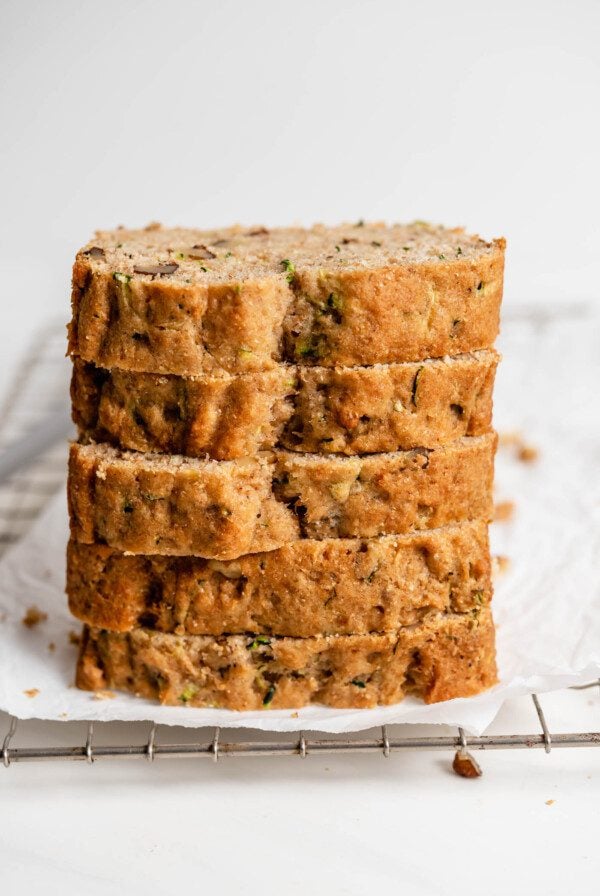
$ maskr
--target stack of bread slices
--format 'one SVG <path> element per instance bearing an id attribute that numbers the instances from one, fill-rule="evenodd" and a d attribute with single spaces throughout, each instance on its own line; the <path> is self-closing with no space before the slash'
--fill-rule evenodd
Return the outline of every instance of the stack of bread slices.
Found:
<path id="1" fill-rule="evenodd" d="M 71 527 L 66 584 L 72 613 L 85 623 L 77 669 L 77 686 L 87 689 L 117 688 L 170 704 L 234 709 L 295 708 L 311 703 L 350 708 L 396 703 L 410 693 L 431 702 L 475 694 L 496 682 L 488 524 L 491 517 L 495 434 L 491 427 L 492 391 L 498 356 L 494 350 L 502 292 L 504 243 L 418 222 L 408 226 L 359 223 L 332 228 L 232 228 L 209 231 L 160 228 L 101 232 L 78 254 L 74 265 L 70 349 L 73 360 L 72 402 L 80 439 L 71 448 L 68 492 Z"/>

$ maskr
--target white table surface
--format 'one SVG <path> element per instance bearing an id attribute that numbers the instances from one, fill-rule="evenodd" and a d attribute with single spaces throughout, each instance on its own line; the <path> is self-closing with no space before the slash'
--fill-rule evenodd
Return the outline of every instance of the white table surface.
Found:
<path id="1" fill-rule="evenodd" d="M 2 893 L 170 894 L 187 884 L 214 892 L 361 894 L 396 889 L 405 894 L 556 894 L 594 892 L 600 870 L 597 832 L 600 819 L 600 750 L 577 750 L 489 752 L 477 755 L 485 772 L 480 780 L 463 780 L 450 771 L 451 754 L 408 753 L 385 759 L 378 755 L 261 759 L 224 759 L 217 765 L 205 760 L 157 761 L 152 765 L 140 760 L 81 763 L 19 764 L 0 771 L 0 885 Z M 48 316 L 67 315 L 66 302 L 45 303 L 42 299 L 10 306 L 7 332 L 15 333 L 0 352 L 0 383 L 6 388 L 8 375 L 34 331 Z M 551 731 L 600 729 L 600 691 L 596 690 L 545 695 L 542 700 Z M 505 706 L 491 731 L 537 733 L 539 728 L 530 699 L 522 699 Z M 51 743 L 84 743 L 86 725 L 66 723 L 51 726 Z M 34 744 L 41 734 L 39 722 L 21 723 L 15 745 Z M 124 725 L 118 730 L 122 741 L 144 742 L 148 726 Z M 189 733 L 173 731 L 172 740 L 190 737 Z M 7 729 L 7 717 L 0 715 L 0 734 Z"/>
<path id="2" fill-rule="evenodd" d="M 0 770 L 0 875 L 5 893 L 172 894 L 187 885 L 217 893 L 356 894 L 396 891 L 407 894 L 557 894 L 594 892 L 600 870 L 597 837 L 599 814 L 600 750 L 576 750 L 491 752 L 477 755 L 485 772 L 479 780 L 464 780 L 449 771 L 450 754 L 413 752 L 390 757 L 362 756 L 245 759 L 156 761 L 151 765 L 141 760 L 20 765 Z M 598 691 L 548 695 L 543 700 L 551 728 L 561 731 L 599 717 L 600 695 Z M 538 731 L 531 702 L 521 699 L 504 708 L 493 730 Z M 53 743 L 85 741 L 85 724 L 53 725 Z M 22 723 L 20 743 L 33 742 L 40 723 Z M 148 726 L 127 724 L 124 735 L 143 743 Z"/>

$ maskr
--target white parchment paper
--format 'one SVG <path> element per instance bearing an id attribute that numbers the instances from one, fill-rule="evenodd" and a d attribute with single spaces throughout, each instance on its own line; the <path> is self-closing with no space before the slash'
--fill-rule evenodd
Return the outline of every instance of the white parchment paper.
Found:
<path id="1" fill-rule="evenodd" d="M 293 714 L 282 710 L 240 713 L 224 710 L 161 706 L 123 694 L 101 701 L 72 687 L 76 650 L 67 635 L 80 627 L 68 614 L 64 592 L 64 551 L 67 535 L 65 496 L 58 495 L 22 542 L 6 555 L 0 567 L 0 708 L 21 718 L 108 720 L 153 720 L 164 725 L 249 727 L 275 731 L 314 730 L 344 732 L 395 722 L 459 724 L 471 733 L 483 732 L 508 696 L 550 690 L 600 677 L 600 318 L 594 308 L 576 306 L 563 313 L 558 310 L 508 318 L 500 345 L 505 358 L 497 381 L 496 424 L 500 432 L 517 429 L 541 451 L 537 463 L 525 464 L 516 459 L 514 448 L 500 449 L 497 464 L 497 499 L 517 502 L 514 520 L 493 525 L 492 542 L 496 552 L 510 557 L 510 568 L 497 582 L 493 608 L 498 630 L 499 686 L 477 697 L 427 706 L 412 698 L 398 705 L 367 710 L 341 710 L 310 706 Z M 21 624 L 25 609 L 34 603 L 49 619 L 30 629 Z M 32 688 L 40 692 L 32 698 L 24 693 Z"/>

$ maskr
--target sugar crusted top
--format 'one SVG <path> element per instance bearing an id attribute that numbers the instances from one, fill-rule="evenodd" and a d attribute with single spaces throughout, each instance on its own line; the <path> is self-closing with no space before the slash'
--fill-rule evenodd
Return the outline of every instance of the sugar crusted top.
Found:
<path id="1" fill-rule="evenodd" d="M 318 225 L 308 229 L 300 228 L 233 227 L 211 230 L 166 228 L 154 223 L 141 230 L 117 229 L 113 231 L 100 231 L 79 253 L 94 270 L 127 282 L 131 279 L 171 281 L 181 284 L 223 283 L 276 277 L 292 283 L 297 270 L 305 269 L 322 270 L 335 274 L 358 269 L 373 270 L 398 266 L 411 267 L 429 263 L 446 265 L 493 254 L 503 247 L 503 241 L 488 242 L 459 228 L 453 229 L 421 222 L 404 225 L 397 224 L 367 223 L 361 222 L 333 227 Z"/>

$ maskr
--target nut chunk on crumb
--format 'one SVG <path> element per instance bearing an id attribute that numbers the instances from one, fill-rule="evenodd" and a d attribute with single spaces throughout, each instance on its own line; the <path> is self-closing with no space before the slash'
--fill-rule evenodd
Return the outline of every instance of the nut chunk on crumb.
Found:
<path id="1" fill-rule="evenodd" d="M 455 755 L 453 762 L 453 769 L 459 776 L 467 778 L 475 778 L 482 775 L 482 771 L 479 765 L 474 758 L 468 751 L 462 750 L 458 750 Z"/>
<path id="2" fill-rule="evenodd" d="M 38 624 L 47 620 L 47 614 L 38 609 L 35 605 L 31 605 L 27 610 L 22 620 L 22 624 L 29 628 L 32 628 L 38 625 Z"/>
<path id="3" fill-rule="evenodd" d="M 29 698 L 35 698 L 40 692 L 38 688 L 31 688 L 23 691 L 24 694 Z"/>

